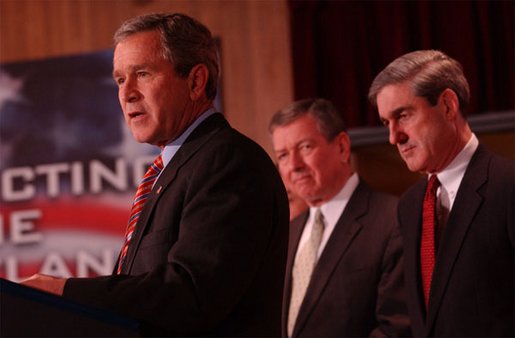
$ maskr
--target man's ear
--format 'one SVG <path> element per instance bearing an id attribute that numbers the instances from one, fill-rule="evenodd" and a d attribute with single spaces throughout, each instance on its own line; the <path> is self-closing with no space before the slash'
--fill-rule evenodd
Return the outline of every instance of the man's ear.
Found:
<path id="1" fill-rule="evenodd" d="M 207 66 L 203 64 L 196 64 L 190 71 L 188 78 L 188 83 L 190 91 L 190 98 L 193 102 L 197 100 L 205 94 L 205 89 L 209 76 L 209 72 Z"/>
<path id="2" fill-rule="evenodd" d="M 447 88 L 440 94 L 440 98 L 441 102 L 445 108 L 445 113 L 447 118 L 449 119 L 453 119 L 460 114 L 459 105 L 459 100 L 456 93 L 451 89 Z"/>
<path id="3" fill-rule="evenodd" d="M 336 140 L 338 143 L 341 158 L 344 163 L 349 163 L 350 159 L 350 154 L 351 144 L 349 135 L 345 132 L 341 131 L 336 137 Z"/>

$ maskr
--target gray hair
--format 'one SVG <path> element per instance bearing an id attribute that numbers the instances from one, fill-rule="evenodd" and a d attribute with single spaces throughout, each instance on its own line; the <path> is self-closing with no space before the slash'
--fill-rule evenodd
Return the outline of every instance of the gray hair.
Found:
<path id="1" fill-rule="evenodd" d="M 346 130 L 345 124 L 343 118 L 338 112 L 333 104 L 328 100 L 320 98 L 312 98 L 297 101 L 293 103 L 285 108 L 280 110 L 274 114 L 269 124 L 269 132 L 272 133 L 276 127 L 288 125 L 304 115 L 308 115 L 314 118 L 320 131 L 328 141 L 332 141 L 340 132 L 345 132 Z"/>
<path id="2" fill-rule="evenodd" d="M 425 98 L 432 106 L 436 105 L 438 98 L 443 91 L 448 88 L 455 92 L 459 100 L 460 110 L 463 116 L 465 114 L 469 104 L 470 94 L 469 85 L 464 75 L 461 64 L 440 51 L 434 50 L 421 50 L 408 53 L 396 59 L 392 62 L 376 76 L 371 85 L 368 96 L 369 100 L 373 106 L 377 107 L 377 95 L 385 86 L 393 84 L 399 84 L 406 81 L 410 81 L 410 85 L 413 91 L 414 95 Z"/>
<path id="3" fill-rule="evenodd" d="M 209 72 L 209 77 L 205 89 L 207 98 L 212 100 L 216 97 L 218 81 L 220 71 L 219 66 L 219 60 L 217 48 L 211 33 L 208 28 L 198 21 L 186 15 L 178 13 L 169 14 L 163 13 L 158 13 L 140 16 L 130 19 L 124 22 L 114 35 L 114 42 L 115 46 L 127 37 L 140 32 L 157 30 L 160 35 L 164 57 L 172 63 L 178 75 L 182 77 L 187 77 L 193 67 L 199 64 L 205 64 Z"/>

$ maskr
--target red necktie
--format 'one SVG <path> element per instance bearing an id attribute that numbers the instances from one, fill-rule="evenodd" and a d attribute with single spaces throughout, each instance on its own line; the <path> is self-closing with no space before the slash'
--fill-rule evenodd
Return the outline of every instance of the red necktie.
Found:
<path id="1" fill-rule="evenodd" d="M 420 257 L 422 284 L 425 304 L 427 309 L 429 299 L 429 295 L 433 271 L 435 263 L 435 226 L 436 196 L 437 189 L 440 185 L 436 175 L 431 175 L 428 184 L 424 198 L 423 204 L 422 227 L 422 231 L 420 249 Z"/>
<path id="2" fill-rule="evenodd" d="M 163 168 L 163 164 L 161 155 L 158 155 L 145 174 L 139 186 L 138 187 L 135 195 L 125 236 L 125 242 L 121 251 L 117 270 L 117 274 L 120 274 L 128 249 L 133 233 L 141 212 L 149 194 L 151 191 L 156 179 Z"/>

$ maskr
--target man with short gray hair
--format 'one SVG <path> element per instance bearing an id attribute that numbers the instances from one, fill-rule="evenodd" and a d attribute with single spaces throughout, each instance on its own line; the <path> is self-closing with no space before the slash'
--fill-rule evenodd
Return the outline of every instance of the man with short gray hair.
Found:
<path id="1" fill-rule="evenodd" d="M 369 99 L 378 109 L 380 118 L 389 130 L 389 140 L 397 149 L 411 171 L 425 173 L 426 177 L 403 194 L 399 202 L 398 215 L 404 242 L 406 291 L 413 334 L 417 337 L 514 337 L 514 275 L 515 172 L 514 163 L 493 154 L 480 144 L 465 118 L 469 100 L 469 87 L 460 63 L 439 51 L 424 50 L 408 53 L 396 59 L 377 75 L 370 88 Z"/>
<path id="2" fill-rule="evenodd" d="M 288 187 L 307 202 L 310 208 L 291 221 L 283 310 L 283 335 L 290 337 L 393 337 L 409 335 L 409 325 L 404 300 L 402 272 L 402 249 L 400 235 L 395 220 L 397 197 L 374 191 L 354 172 L 350 162 L 351 145 L 343 119 L 330 101 L 323 99 L 307 99 L 298 101 L 276 113 L 271 120 L 269 130 L 271 134 L 279 170 Z"/>

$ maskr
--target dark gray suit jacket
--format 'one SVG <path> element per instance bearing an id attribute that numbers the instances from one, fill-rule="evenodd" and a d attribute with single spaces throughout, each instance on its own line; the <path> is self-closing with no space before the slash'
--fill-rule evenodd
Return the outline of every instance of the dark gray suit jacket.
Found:
<path id="1" fill-rule="evenodd" d="M 104 307 L 140 320 L 145 335 L 170 336 L 279 336 L 283 285 L 287 248 L 288 224 L 288 201 L 282 181 L 271 159 L 259 146 L 230 127 L 221 114 L 215 114 L 204 121 L 193 131 L 158 179 L 139 219 L 122 271 L 125 275 L 83 279 L 71 279 L 65 284 L 64 297 L 88 304 Z"/>
<path id="2" fill-rule="evenodd" d="M 374 192 L 362 181 L 356 189 L 336 225 L 318 261 L 299 312 L 293 333 L 293 337 L 352 337 L 409 335 L 409 326 L 404 300 L 402 270 L 402 244 L 395 218 L 397 198 L 383 193 Z M 290 243 L 288 253 L 283 311 L 283 336 L 286 336 L 286 330 L 291 288 L 292 268 L 299 241 L 309 213 L 305 211 L 290 223 Z"/>
<path id="3" fill-rule="evenodd" d="M 422 205 L 427 179 L 423 179 L 404 194 L 399 203 L 399 218 L 405 245 L 405 270 L 407 298 L 414 337 L 440 337 L 444 336 L 465 337 L 489 337 L 514 336 L 514 314 L 515 290 L 514 277 L 515 270 L 514 251 L 514 228 L 515 218 L 514 211 L 515 171 L 513 162 L 495 156 L 480 145 L 473 156 L 466 170 L 441 238 L 434 269 L 427 315 L 425 309 L 421 288 L 419 257 Z"/>

